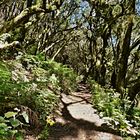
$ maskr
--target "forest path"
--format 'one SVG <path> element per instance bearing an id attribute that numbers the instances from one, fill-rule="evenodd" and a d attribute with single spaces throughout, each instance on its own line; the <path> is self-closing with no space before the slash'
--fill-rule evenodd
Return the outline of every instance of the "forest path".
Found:
<path id="1" fill-rule="evenodd" d="M 101 119 L 99 117 L 96 113 L 96 110 L 92 108 L 91 101 L 91 95 L 86 86 L 82 85 L 79 86 L 79 90 L 78 92 L 74 92 L 70 95 L 68 95 L 62 94 L 61 101 L 62 99 L 62 105 L 61 103 L 62 108 L 61 112 L 62 116 L 60 118 L 60 115 L 56 116 L 55 117 L 56 123 L 55 125 L 51 127 L 49 139 L 47 140 L 122 140 L 122 138 L 118 136 L 117 136 L 116 132 L 104 125 L 103 126 L 104 121 Z"/>

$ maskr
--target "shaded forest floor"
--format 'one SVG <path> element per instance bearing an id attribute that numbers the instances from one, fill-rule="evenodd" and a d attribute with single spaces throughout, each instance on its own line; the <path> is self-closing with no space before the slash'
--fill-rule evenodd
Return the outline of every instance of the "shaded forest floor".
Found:
<path id="1" fill-rule="evenodd" d="M 91 98 L 91 95 L 89 91 L 85 85 L 80 85 L 78 89 L 79 90 L 70 94 L 72 95 L 68 95 L 62 94 L 61 99 L 62 102 L 61 107 L 61 111 L 57 114 L 62 114 L 60 115 L 55 115 L 55 117 L 56 123 L 50 129 L 50 135 L 48 140 L 122 140 L 122 139 L 115 131 L 108 127 L 109 126 L 104 125 L 104 121 L 101 119 L 99 117 L 96 113 L 96 110 L 92 108 L 92 106 L 90 102 Z"/>

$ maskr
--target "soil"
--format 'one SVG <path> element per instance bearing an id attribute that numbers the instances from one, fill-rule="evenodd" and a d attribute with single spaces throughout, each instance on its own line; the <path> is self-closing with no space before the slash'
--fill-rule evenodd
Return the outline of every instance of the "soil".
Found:
<path id="1" fill-rule="evenodd" d="M 68 95 L 62 94 L 61 99 L 62 102 L 61 107 L 61 111 L 57 114 L 62 114 L 60 115 L 55 115 L 55 118 L 56 124 L 51 127 L 50 130 L 50 135 L 48 139 L 49 140 L 122 140 L 122 139 L 117 132 L 105 125 L 104 120 L 100 118 L 97 114 L 95 109 L 93 109 L 91 102 L 91 95 L 86 86 L 84 85 L 80 85 L 79 88 L 80 89 L 76 92 L 74 92 L 70 95 Z"/>

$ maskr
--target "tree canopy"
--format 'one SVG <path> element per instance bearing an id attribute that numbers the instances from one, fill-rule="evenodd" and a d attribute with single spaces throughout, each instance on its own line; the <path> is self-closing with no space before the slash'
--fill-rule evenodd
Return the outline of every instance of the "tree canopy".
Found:
<path id="1" fill-rule="evenodd" d="M 117 93 L 122 109 L 125 105 L 125 98 L 128 102 L 126 103 L 127 109 L 125 111 L 127 119 L 134 125 L 137 125 L 131 120 L 135 117 L 134 109 L 140 105 L 140 23 L 140 0 L 56 0 L 1 0 L 0 4 L 0 72 L 1 70 L 0 79 L 1 84 L 0 89 L 0 100 L 2 101 L 1 105 L 0 112 L 4 114 L 12 108 L 22 106 L 22 112 L 25 111 L 25 107 L 28 107 L 30 111 L 40 115 L 33 115 L 36 117 L 41 117 L 38 119 L 46 120 L 45 116 L 49 115 L 55 108 L 58 104 L 58 101 L 62 92 L 69 93 L 76 85 L 77 80 L 79 77 L 81 83 L 88 83 L 95 93 L 96 91 L 95 85 L 100 85 L 100 92 L 104 92 L 100 96 L 107 94 L 105 89 L 109 89 L 113 90 L 112 97 L 114 93 Z M 9 117 L 5 114 L 6 119 L 18 115 L 16 113 Z M 25 118 L 26 124 L 28 121 L 26 115 L 21 114 Z M 30 120 L 35 125 L 41 122 L 34 122 Z M 139 123 L 137 127 L 140 127 L 140 121 Z M 20 124 L 17 119 L 16 123 Z"/>

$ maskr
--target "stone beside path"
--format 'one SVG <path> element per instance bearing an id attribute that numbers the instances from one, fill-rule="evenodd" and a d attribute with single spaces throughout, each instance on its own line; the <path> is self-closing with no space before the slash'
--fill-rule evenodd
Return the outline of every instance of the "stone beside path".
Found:
<path id="1" fill-rule="evenodd" d="M 103 119 L 102 121 L 96 113 L 95 115 L 95 111 L 90 104 L 75 103 L 77 104 L 73 104 L 69 106 L 68 105 L 68 110 L 73 118 L 78 119 L 76 120 L 82 119 L 89 122 L 95 123 L 96 126 L 100 126 L 104 123 Z"/>
<path id="2" fill-rule="evenodd" d="M 96 114 L 96 110 L 94 109 L 93 108 L 90 102 L 91 96 L 91 95 L 84 86 L 84 90 L 78 92 L 74 92 L 70 95 L 61 94 L 62 98 L 61 97 L 62 102 L 62 113 L 61 111 L 62 116 L 56 116 L 56 123 L 51 129 L 50 136 L 48 140 L 122 140 L 122 138 L 121 137 L 114 134 L 116 132 L 110 129 L 106 127 L 108 126 L 102 126 L 104 122 L 104 120 L 100 119 L 100 117 Z"/>

